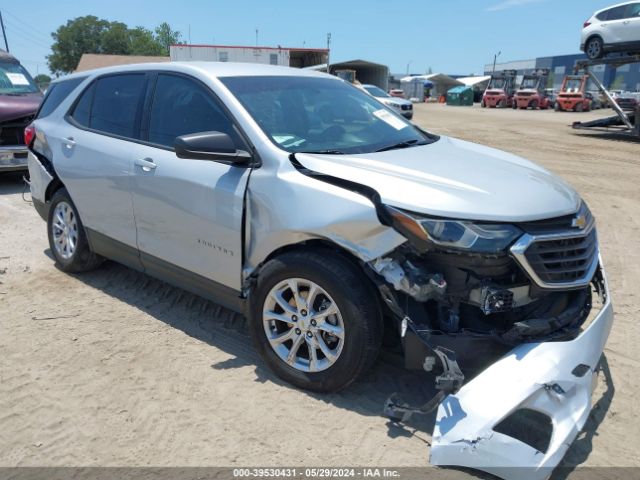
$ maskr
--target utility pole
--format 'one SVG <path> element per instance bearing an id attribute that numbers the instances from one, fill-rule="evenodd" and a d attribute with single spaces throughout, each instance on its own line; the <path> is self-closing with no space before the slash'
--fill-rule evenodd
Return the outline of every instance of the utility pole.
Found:
<path id="1" fill-rule="evenodd" d="M 256 26 L 255 32 L 255 36 L 256 40 L 255 41 L 255 46 L 258 47 L 259 43 L 259 30 Z"/>
<path id="2" fill-rule="evenodd" d="M 412 60 L 407 63 L 406 71 L 406 75 L 409 76 L 410 66 L 412 64 L 413 60 Z"/>
<path id="3" fill-rule="evenodd" d="M 331 37 L 331 33 L 327 33 L 327 73 L 330 73 L 330 53 Z"/>
<path id="4" fill-rule="evenodd" d="M 493 66 L 492 74 L 496 73 L 495 72 L 496 65 L 497 59 L 501 54 L 501 51 L 498 52 L 498 53 L 494 55 L 494 59 Z"/>
<path id="5" fill-rule="evenodd" d="M 0 9 L 0 27 L 1 25 L 4 40 L 6 51 L 9 52 L 9 49 L 6 34 L 5 28 L 2 17 L 2 13 Z"/>

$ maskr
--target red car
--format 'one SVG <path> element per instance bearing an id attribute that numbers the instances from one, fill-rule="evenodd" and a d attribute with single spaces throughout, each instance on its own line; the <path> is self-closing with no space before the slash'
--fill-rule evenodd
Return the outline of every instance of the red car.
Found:
<path id="1" fill-rule="evenodd" d="M 29 74 L 21 65 L 17 59 L 3 50 L 0 50 L 0 172 L 19 170 L 26 170 L 28 152 L 24 138 L 24 129 L 32 120 L 42 100 L 42 94 Z"/>

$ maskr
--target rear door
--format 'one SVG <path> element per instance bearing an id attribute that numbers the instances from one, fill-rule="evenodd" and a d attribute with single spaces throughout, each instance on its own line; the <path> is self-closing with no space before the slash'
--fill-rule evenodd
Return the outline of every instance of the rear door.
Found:
<path id="1" fill-rule="evenodd" d="M 131 194 L 132 153 L 139 136 L 139 125 L 147 83 L 147 75 L 143 73 L 127 73 L 101 77 L 91 83 L 80 96 L 67 117 L 68 122 L 61 122 L 55 136 L 59 143 L 56 147 L 55 167 L 66 186 L 90 235 L 94 232 L 132 248 L 136 249 L 136 237 Z"/>
<path id="2" fill-rule="evenodd" d="M 133 161 L 132 192 L 137 231 L 138 246 L 145 269 L 151 272 L 160 270 L 164 277 L 196 274 L 199 280 L 211 280 L 235 290 L 240 290 L 242 259 L 242 230 L 244 197 L 250 169 L 218 163 L 213 161 L 179 159 L 173 148 L 175 138 L 185 134 L 209 131 L 219 131 L 229 134 L 241 149 L 248 150 L 230 116 L 210 89 L 197 79 L 176 73 L 159 73 L 145 109 L 148 113 L 144 123 L 143 138 L 147 144 L 133 145 Z"/>

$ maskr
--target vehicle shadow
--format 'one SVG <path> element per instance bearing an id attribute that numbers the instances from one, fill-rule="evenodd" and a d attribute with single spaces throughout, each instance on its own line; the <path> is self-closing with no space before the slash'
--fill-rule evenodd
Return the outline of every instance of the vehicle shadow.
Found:
<path id="1" fill-rule="evenodd" d="M 8 172 L 4 173 L 0 172 L 0 195 L 5 195 L 18 194 L 24 192 L 28 192 L 26 185 L 22 179 L 26 172 L 19 171 L 21 172 Z"/>
<path id="2" fill-rule="evenodd" d="M 603 131 L 594 132 L 585 133 L 587 132 L 576 133 L 574 132 L 576 136 L 580 137 L 584 137 L 592 139 L 596 139 L 627 143 L 640 143 L 640 137 L 627 134 L 620 132 L 611 131 L 607 132 Z"/>
<path id="3" fill-rule="evenodd" d="M 75 276 L 80 281 L 138 309 L 160 321 L 183 332 L 189 336 L 227 353 L 234 358 L 210 365 L 214 376 L 216 370 L 236 369 L 251 366 L 255 367 L 255 382 L 270 382 L 290 388 L 295 388 L 279 379 L 265 366 L 254 348 L 247 329 L 246 319 L 242 316 L 204 299 L 141 273 L 108 261 L 97 270 Z M 318 394 L 306 392 L 309 396 L 332 405 L 368 416 L 383 416 L 384 402 L 394 393 L 398 393 L 402 400 L 412 404 L 421 405 L 434 396 L 433 379 L 424 372 L 409 372 L 402 367 L 402 360 L 392 352 L 385 350 L 372 370 L 360 380 L 342 392 L 331 394 Z M 405 424 L 388 423 L 390 437 L 419 437 L 428 444 L 432 433 L 436 412 L 428 416 L 414 416 Z M 51 256 L 47 249 L 44 254 Z"/>
<path id="4" fill-rule="evenodd" d="M 592 410 L 583 429 L 571 446 L 560 464 L 551 477 L 552 480 L 565 480 L 583 463 L 587 460 L 593 448 L 593 438 L 598 435 L 597 429 L 605 419 L 609 410 L 615 394 L 615 388 L 613 380 L 606 356 L 603 354 L 601 358 L 600 367 L 600 372 L 606 389 L 593 405 Z"/>

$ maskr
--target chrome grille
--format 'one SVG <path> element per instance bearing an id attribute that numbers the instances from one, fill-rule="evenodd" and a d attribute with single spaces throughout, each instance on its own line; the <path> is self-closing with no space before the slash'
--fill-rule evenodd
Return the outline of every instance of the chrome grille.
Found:
<path id="1" fill-rule="evenodd" d="M 529 265 L 542 281 L 549 284 L 568 283 L 578 282 L 586 278 L 597 254 L 597 232 L 593 228 L 587 236 L 551 240 L 536 240 L 527 248 L 524 254 Z"/>

